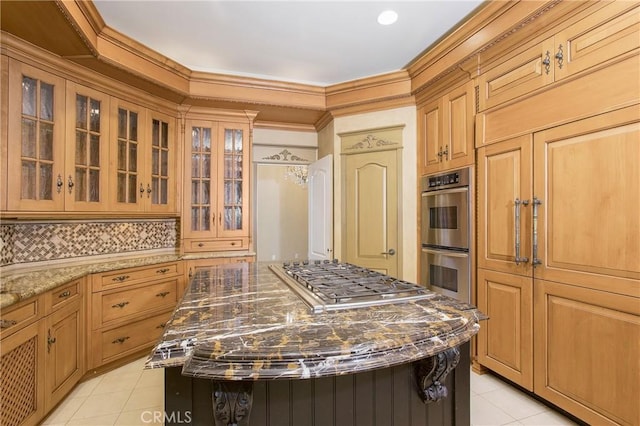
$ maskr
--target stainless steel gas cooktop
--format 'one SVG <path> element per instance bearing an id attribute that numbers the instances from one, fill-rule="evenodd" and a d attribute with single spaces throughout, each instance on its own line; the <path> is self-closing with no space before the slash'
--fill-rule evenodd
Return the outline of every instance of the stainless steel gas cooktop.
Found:
<path id="1" fill-rule="evenodd" d="M 316 312 L 371 306 L 430 298 L 434 295 L 421 286 L 386 275 L 369 269 L 346 263 L 335 261 L 310 261 L 286 263 L 279 265 L 269 265 L 270 269 L 277 275 L 307 304 Z"/>

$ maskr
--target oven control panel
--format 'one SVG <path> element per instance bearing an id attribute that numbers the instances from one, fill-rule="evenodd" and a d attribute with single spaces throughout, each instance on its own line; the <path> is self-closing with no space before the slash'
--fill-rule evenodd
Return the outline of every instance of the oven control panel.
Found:
<path id="1" fill-rule="evenodd" d="M 422 178 L 422 191 L 431 191 L 449 188 L 450 187 L 468 186 L 469 184 L 470 171 L 469 168 L 458 170 L 436 175 L 426 176 Z"/>

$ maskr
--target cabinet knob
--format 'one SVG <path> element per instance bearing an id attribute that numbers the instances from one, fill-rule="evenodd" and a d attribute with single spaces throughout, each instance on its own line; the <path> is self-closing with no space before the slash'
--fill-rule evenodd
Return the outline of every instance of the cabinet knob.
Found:
<path id="1" fill-rule="evenodd" d="M 161 292 L 157 294 L 156 293 L 156 297 L 161 297 L 163 298 L 169 294 L 171 293 L 167 291 L 164 292 Z"/>
<path id="2" fill-rule="evenodd" d="M 145 190 L 142 183 L 141 182 L 139 191 L 140 193 L 140 197 L 142 198 L 145 191 Z"/>
<path id="3" fill-rule="evenodd" d="M 57 193 L 61 193 L 63 185 L 64 185 L 61 175 L 58 175 L 56 183 L 57 189 Z"/>
<path id="4" fill-rule="evenodd" d="M 5 328 L 7 328 L 13 326 L 17 324 L 17 321 L 15 320 L 8 320 L 2 319 L 4 320 L 0 320 L 0 329 Z"/>
<path id="5" fill-rule="evenodd" d="M 157 269 L 156 273 L 163 274 L 164 274 L 170 271 L 170 268 L 163 268 L 158 270 Z"/>
<path id="6" fill-rule="evenodd" d="M 563 65 L 563 58 L 564 60 L 563 53 L 563 48 L 561 43 L 558 48 L 558 52 L 555 55 L 556 60 L 557 58 L 558 63 L 558 67 L 561 69 Z"/>
<path id="7" fill-rule="evenodd" d="M 112 308 L 121 308 L 121 310 L 125 306 L 129 304 L 128 300 L 127 302 L 122 302 L 112 305 Z"/>
<path id="8" fill-rule="evenodd" d="M 71 294 L 72 293 L 68 290 L 67 290 L 63 292 L 57 297 L 61 298 L 65 298 L 70 296 Z"/>
<path id="9" fill-rule="evenodd" d="M 126 337 L 122 337 L 114 340 L 113 342 L 112 340 L 112 344 L 121 344 L 123 343 L 131 337 L 127 336 Z"/>
<path id="10" fill-rule="evenodd" d="M 159 324 L 156 328 L 164 329 L 166 325 L 166 323 L 163 323 Z"/>
<path id="11" fill-rule="evenodd" d="M 551 65 L 550 57 L 550 53 L 551 52 L 547 51 L 545 57 L 542 62 L 542 63 L 545 67 L 545 73 L 548 75 L 550 71 L 550 63 Z"/>
<path id="12" fill-rule="evenodd" d="M 152 190 L 149 184 L 148 183 L 146 191 L 147 193 L 148 198 L 150 198 L 150 194 L 152 193 Z"/>

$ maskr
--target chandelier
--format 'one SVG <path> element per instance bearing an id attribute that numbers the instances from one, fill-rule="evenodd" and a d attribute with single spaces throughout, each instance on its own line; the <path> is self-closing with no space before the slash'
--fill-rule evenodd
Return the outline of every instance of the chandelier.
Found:
<path id="1" fill-rule="evenodd" d="M 304 186 L 308 183 L 308 165 L 295 165 L 293 166 L 287 166 L 285 174 L 285 179 L 289 179 L 295 183 L 299 185 Z"/>

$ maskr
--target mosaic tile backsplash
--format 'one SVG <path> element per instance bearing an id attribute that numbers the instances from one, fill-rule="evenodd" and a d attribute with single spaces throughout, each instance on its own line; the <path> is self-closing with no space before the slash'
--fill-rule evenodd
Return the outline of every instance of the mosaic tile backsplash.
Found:
<path id="1" fill-rule="evenodd" d="M 47 222 L 20 222 L 0 224 L 0 266 L 101 255 L 114 254 L 146 250 L 172 248 L 176 247 L 179 238 L 178 233 L 179 226 L 176 219 L 164 219 L 160 220 L 69 221 L 55 223 Z"/>

